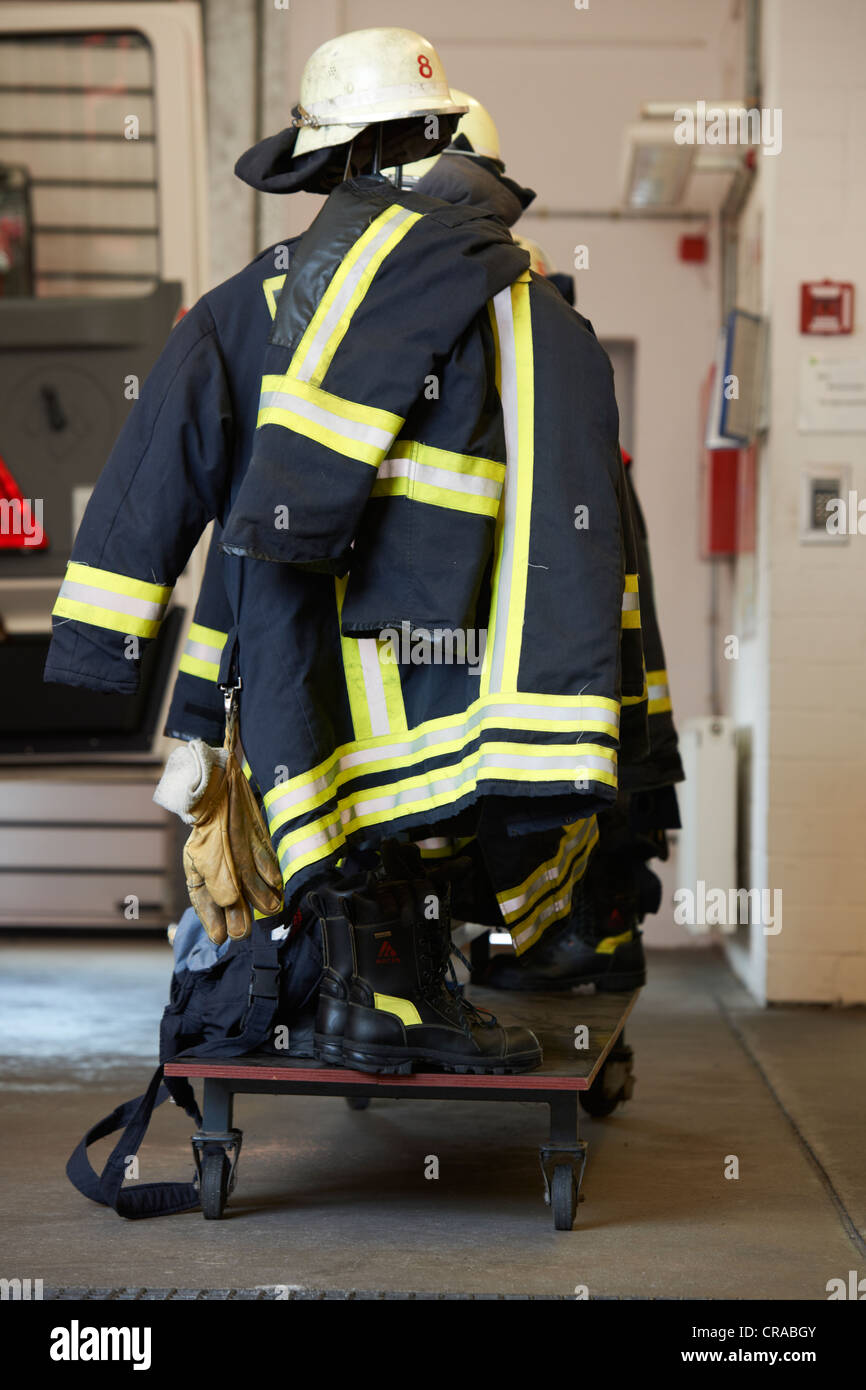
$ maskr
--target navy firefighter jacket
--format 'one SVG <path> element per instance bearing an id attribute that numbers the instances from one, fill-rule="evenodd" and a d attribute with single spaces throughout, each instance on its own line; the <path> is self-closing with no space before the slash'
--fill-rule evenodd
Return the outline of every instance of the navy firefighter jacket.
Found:
<path id="1" fill-rule="evenodd" d="M 490 801 L 500 808 L 508 835 L 561 827 L 561 853 L 538 890 L 503 895 L 516 913 L 531 913 L 551 882 L 565 902 L 565 876 L 582 872 L 597 810 L 616 799 L 619 716 L 623 693 L 643 690 L 642 654 L 623 671 L 622 626 L 635 626 L 636 585 L 628 575 L 618 422 L 609 361 L 600 346 L 551 286 L 525 270 L 526 260 L 496 219 L 361 178 L 335 189 L 307 234 L 291 245 L 291 271 L 277 270 L 272 249 L 201 299 L 176 326 L 109 458 L 83 518 L 56 607 L 45 679 L 106 690 L 134 691 L 139 674 L 134 648 L 155 636 L 178 576 L 208 522 L 217 519 L 227 551 L 220 572 L 228 604 L 221 621 L 191 630 L 183 669 L 202 681 L 221 665 L 241 675 L 240 734 L 250 774 L 262 798 L 291 908 L 307 882 L 356 844 L 404 829 L 450 825 Z M 341 201 L 353 210 L 336 237 L 326 233 Z M 449 630 L 425 630 L 441 618 Z"/>

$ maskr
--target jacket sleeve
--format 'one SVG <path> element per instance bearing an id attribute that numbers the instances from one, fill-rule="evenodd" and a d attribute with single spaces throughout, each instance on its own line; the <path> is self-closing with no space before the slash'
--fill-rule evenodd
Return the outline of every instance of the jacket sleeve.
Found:
<path id="1" fill-rule="evenodd" d="M 164 732 L 169 737 L 185 739 L 200 738 L 211 744 L 219 744 L 223 739 L 225 718 L 223 698 L 218 683 L 223 651 L 236 622 L 226 586 L 224 569 L 231 562 L 220 548 L 221 530 L 216 523 L 209 549 L 205 572 L 193 619 L 188 628 Z"/>
<path id="2" fill-rule="evenodd" d="M 137 691 L 142 647 L 157 635 L 174 586 L 206 524 L 219 510 L 228 487 L 231 457 L 232 419 L 230 395 L 214 322 L 206 303 L 201 300 L 173 330 L 121 432 L 88 503 L 53 613 L 53 634 L 44 671 L 44 680 L 130 694 Z"/>
<path id="3" fill-rule="evenodd" d="M 524 270 L 527 260 L 502 225 L 469 208 L 446 208 L 432 200 L 407 195 L 403 203 L 360 201 L 349 184 L 338 187 L 294 252 L 291 274 L 282 293 L 265 364 L 253 457 L 225 527 L 223 546 L 231 552 L 343 574 L 348 567 L 348 555 L 372 488 L 413 405 L 425 389 L 435 389 L 437 366 L 489 299 Z"/>

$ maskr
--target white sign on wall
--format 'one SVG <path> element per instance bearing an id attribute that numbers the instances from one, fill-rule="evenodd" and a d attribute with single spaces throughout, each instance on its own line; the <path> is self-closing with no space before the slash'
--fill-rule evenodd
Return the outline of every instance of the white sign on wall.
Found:
<path id="1" fill-rule="evenodd" d="M 811 353 L 802 359 L 800 388 L 798 430 L 803 433 L 866 433 L 866 359 Z"/>

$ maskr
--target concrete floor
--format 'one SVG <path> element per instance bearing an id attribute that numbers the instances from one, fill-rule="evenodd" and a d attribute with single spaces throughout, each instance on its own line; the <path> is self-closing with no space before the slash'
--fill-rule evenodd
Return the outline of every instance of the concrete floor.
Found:
<path id="1" fill-rule="evenodd" d="M 632 1016 L 628 1038 L 636 1050 L 635 1098 L 608 1120 L 582 1122 L 590 1157 L 575 1231 L 556 1234 L 543 1201 L 536 1146 L 546 1138 L 546 1108 L 530 1104 L 379 1100 L 363 1113 L 352 1113 L 341 1099 L 240 1097 L 235 1120 L 245 1133 L 238 1188 L 223 1222 L 204 1222 L 198 1213 L 130 1224 L 79 1196 L 64 1178 L 64 1162 L 86 1127 L 143 1087 L 154 1059 L 156 1026 L 168 988 L 170 949 L 158 942 L 23 942 L 0 940 L 0 1081 L 3 1137 L 0 1189 L 4 1276 L 42 1278 L 46 1287 L 221 1289 L 279 1285 L 308 1289 L 570 1296 L 582 1284 L 592 1296 L 825 1300 L 827 1280 L 866 1270 L 866 1182 L 862 1109 L 866 1012 L 802 1008 L 759 1011 L 711 951 L 659 952 L 650 959 L 650 982 Z M 188 1118 L 166 1105 L 156 1116 L 141 1156 L 141 1180 L 189 1179 Z M 439 1181 L 424 1179 L 425 1160 L 439 1158 Z M 723 1176 L 729 1154 L 739 1159 L 739 1180 Z"/>

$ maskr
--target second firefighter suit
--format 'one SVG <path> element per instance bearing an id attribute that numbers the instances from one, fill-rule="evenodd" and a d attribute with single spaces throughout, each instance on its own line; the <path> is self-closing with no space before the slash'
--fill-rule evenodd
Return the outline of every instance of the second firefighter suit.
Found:
<path id="1" fill-rule="evenodd" d="M 196 661 L 219 652 L 224 672 L 243 678 L 239 732 L 283 872 L 288 907 L 352 845 L 497 808 L 503 831 L 519 838 L 557 825 L 558 860 L 512 895 L 532 937 L 544 898 L 585 862 L 597 810 L 616 797 L 618 721 L 623 684 L 620 637 L 626 565 L 617 415 L 608 358 L 554 290 L 530 274 L 499 222 L 361 177 L 338 186 L 294 251 L 290 280 L 270 273 L 269 253 L 202 299 L 176 327 L 93 492 L 57 604 L 46 678 L 108 690 L 135 690 L 139 671 L 127 636 L 154 637 L 175 581 L 206 524 L 215 517 L 232 552 L 223 571 L 232 620 L 224 643 L 199 630 Z M 481 669 L 437 660 L 435 632 L 425 660 L 366 633 L 389 627 L 424 645 L 424 624 L 458 626 L 471 618 L 488 632 Z M 576 508 L 587 508 L 589 528 L 575 529 Z M 436 400 L 434 381 L 451 383 Z M 643 671 L 626 678 L 639 689 Z"/>

